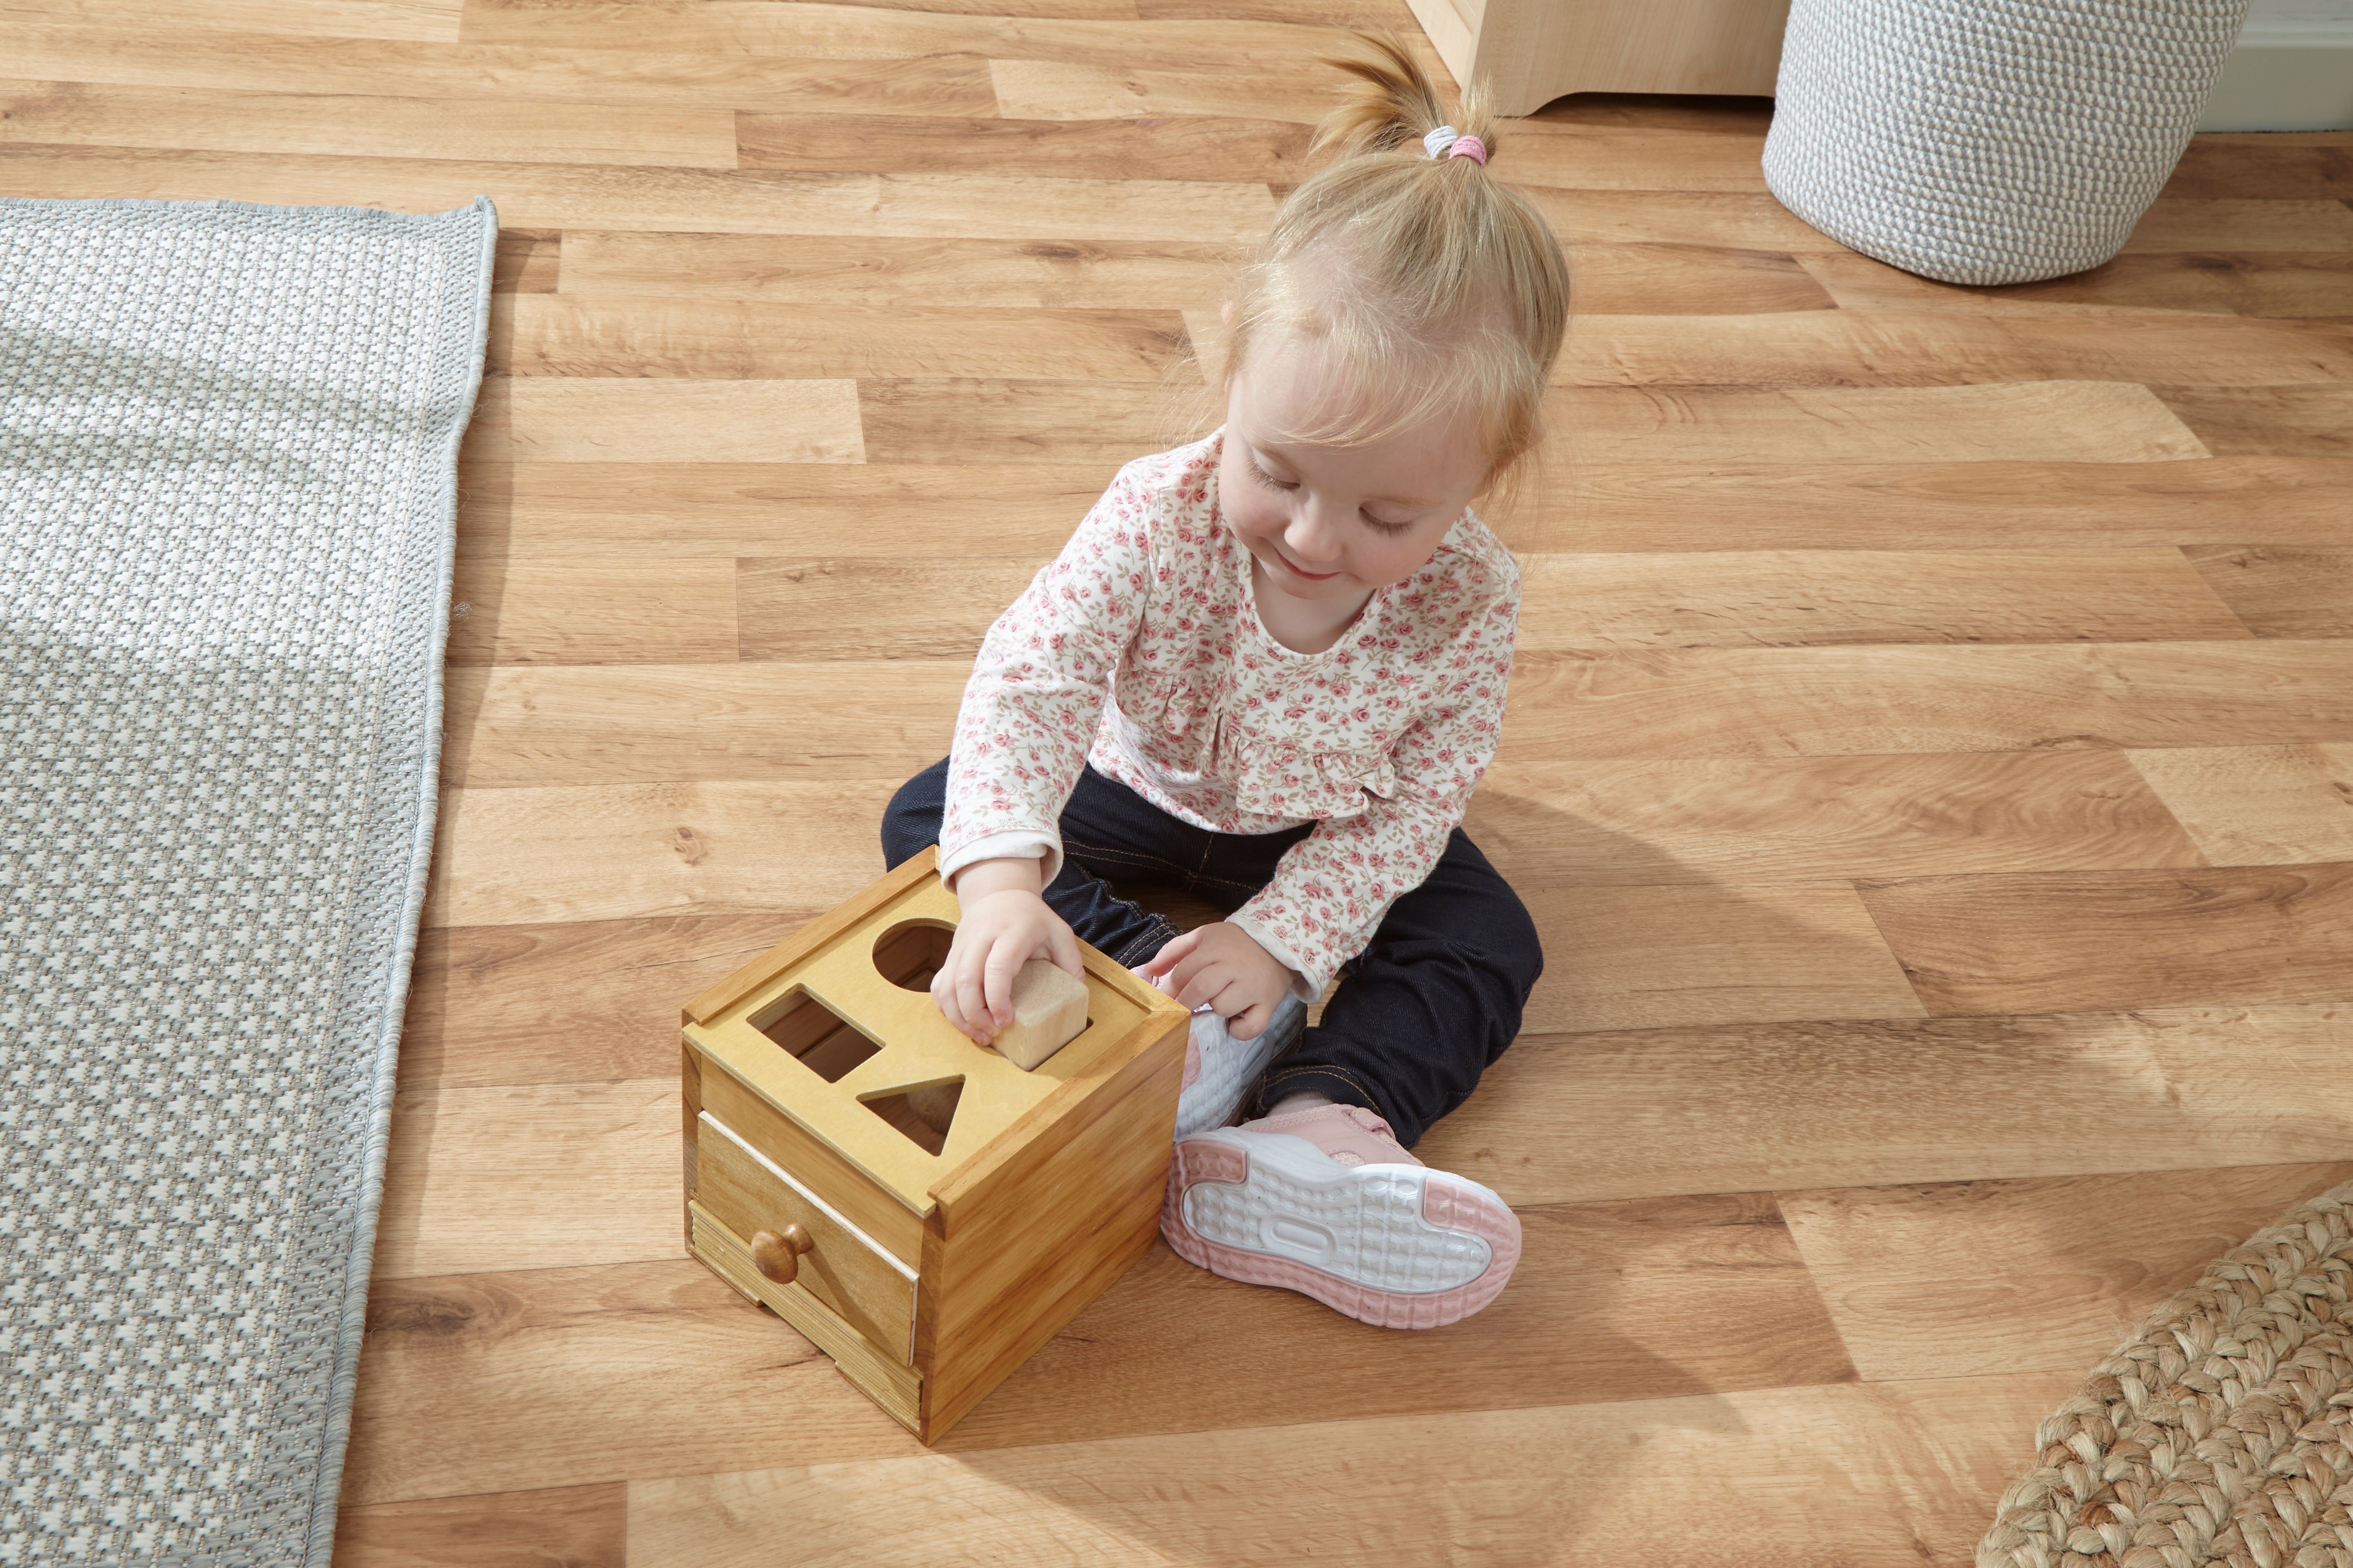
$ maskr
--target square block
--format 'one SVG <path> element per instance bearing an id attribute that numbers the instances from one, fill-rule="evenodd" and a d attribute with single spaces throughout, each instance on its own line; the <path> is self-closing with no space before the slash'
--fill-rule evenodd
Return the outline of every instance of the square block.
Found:
<path id="1" fill-rule="evenodd" d="M 929 849 L 694 999 L 684 1010 L 682 1067 L 688 1241 L 695 1257 L 798 1327 L 881 1405 L 931 1443 L 1152 1244 L 1166 1175 L 1188 1016 L 1184 1008 L 1083 943 L 1085 1026 L 1031 1069 L 955 1032 L 927 993 L 958 913 Z"/>

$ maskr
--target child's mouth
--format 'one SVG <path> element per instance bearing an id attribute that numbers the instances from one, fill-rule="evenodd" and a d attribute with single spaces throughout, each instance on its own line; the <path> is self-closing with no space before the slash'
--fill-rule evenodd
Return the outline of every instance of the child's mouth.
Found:
<path id="1" fill-rule="evenodd" d="M 1316 582 L 1331 580 L 1340 574 L 1337 571 L 1324 573 L 1311 573 L 1296 565 L 1277 551 L 1277 557 L 1289 571 L 1303 580 Z"/>

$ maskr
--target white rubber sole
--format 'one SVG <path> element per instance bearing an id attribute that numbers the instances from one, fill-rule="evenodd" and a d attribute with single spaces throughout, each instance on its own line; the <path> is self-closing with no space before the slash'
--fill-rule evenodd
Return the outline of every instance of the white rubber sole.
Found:
<path id="1" fill-rule="evenodd" d="M 1479 1310 L 1501 1290 L 1516 1264 L 1521 1239 L 1517 1218 L 1492 1190 L 1452 1173 L 1406 1163 L 1343 1166 L 1303 1138 L 1238 1129 L 1213 1129 L 1180 1142 L 1163 1215 L 1162 1231 L 1180 1256 L 1225 1278 L 1297 1289 L 1361 1321 L 1393 1327 L 1438 1327 Z"/>

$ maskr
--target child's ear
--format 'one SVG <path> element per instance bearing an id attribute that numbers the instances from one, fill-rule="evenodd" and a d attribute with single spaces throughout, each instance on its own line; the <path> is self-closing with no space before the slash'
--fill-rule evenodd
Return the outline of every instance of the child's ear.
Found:
<path id="1" fill-rule="evenodd" d="M 1234 302 L 1229 300 L 1222 302 L 1220 308 L 1220 320 L 1225 327 L 1230 331 L 1234 311 Z"/>

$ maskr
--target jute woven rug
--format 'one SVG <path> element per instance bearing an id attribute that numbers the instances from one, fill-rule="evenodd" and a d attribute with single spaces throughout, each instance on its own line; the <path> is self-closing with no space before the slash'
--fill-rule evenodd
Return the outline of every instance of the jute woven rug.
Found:
<path id="1" fill-rule="evenodd" d="M 227 204 L 0 200 L 0 1564 L 326 1565 L 356 1368 L 403 1003 L 431 845 L 458 445 L 479 384 L 496 220 L 488 202 L 429 216 Z"/>
<path id="2" fill-rule="evenodd" d="M 2085 1387 L 2037 1428 L 2040 1464 L 2009 1489 L 1978 1552 L 1978 1568 L 2188 1568 L 2201 1563 L 2249 1568 L 2353 1568 L 2353 1184 L 2314 1198 L 2226 1256 L 2148 1319 L 2136 1337 L 2096 1367 Z"/>

